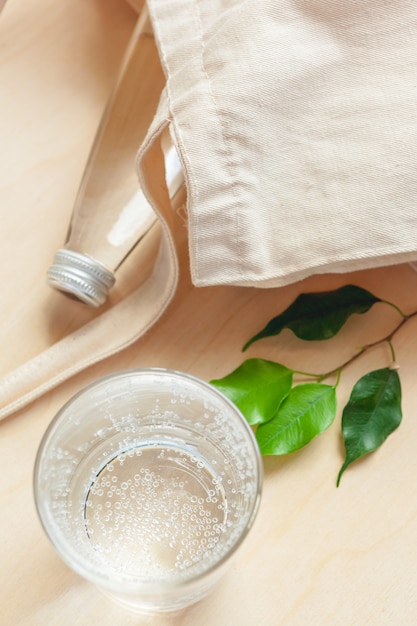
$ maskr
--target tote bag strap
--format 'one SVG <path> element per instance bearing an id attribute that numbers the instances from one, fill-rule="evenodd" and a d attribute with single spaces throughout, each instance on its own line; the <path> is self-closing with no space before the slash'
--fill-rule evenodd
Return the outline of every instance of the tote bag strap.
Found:
<path id="1" fill-rule="evenodd" d="M 0 379 L 0 420 L 25 406 L 67 379 L 94 364 L 124 349 L 136 341 L 155 323 L 165 310 L 174 295 L 178 281 L 178 262 L 174 239 L 175 216 L 165 181 L 164 159 L 160 139 L 162 133 L 168 125 L 167 109 L 164 94 L 162 94 L 159 108 L 137 157 L 137 169 L 144 191 L 159 217 L 162 231 L 159 252 L 151 275 L 141 286 L 113 307 Z"/>

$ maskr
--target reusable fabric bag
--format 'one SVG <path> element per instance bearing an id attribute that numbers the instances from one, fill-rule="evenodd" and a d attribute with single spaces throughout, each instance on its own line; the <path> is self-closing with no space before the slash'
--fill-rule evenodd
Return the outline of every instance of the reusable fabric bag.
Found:
<path id="1" fill-rule="evenodd" d="M 347 271 L 408 261 L 417 257 L 416 165 L 417 111 L 417 2 L 404 0 L 149 0 L 148 4 L 167 77 L 168 116 L 186 174 L 188 195 L 190 258 L 193 281 L 196 285 L 227 284 L 269 286 L 283 285 L 315 273 Z"/>
<path id="2" fill-rule="evenodd" d="M 162 223 L 161 251 L 152 275 L 146 284 L 119 304 L 0 381 L 1 417 L 9 414 L 79 370 L 127 346 L 143 334 L 168 305 L 178 282 L 174 219 L 164 180 L 164 163 L 159 136 L 169 126 L 184 172 L 187 195 L 189 252 L 192 280 L 196 286 L 224 284 L 275 288 L 314 274 L 349 271 L 417 260 L 416 164 L 417 62 L 417 3 L 403 0 L 147 0 L 166 81 L 158 112 L 138 155 L 138 176 Z"/>

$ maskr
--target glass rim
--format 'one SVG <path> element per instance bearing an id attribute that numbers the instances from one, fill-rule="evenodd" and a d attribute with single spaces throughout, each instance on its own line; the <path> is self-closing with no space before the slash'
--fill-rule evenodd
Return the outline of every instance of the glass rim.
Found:
<path id="1" fill-rule="evenodd" d="M 64 404 L 55 415 L 47 427 L 41 439 L 35 459 L 33 474 L 33 493 L 36 511 L 44 531 L 50 542 L 61 559 L 74 571 L 82 577 L 99 586 L 115 593 L 123 593 L 127 594 L 144 593 L 150 597 L 163 589 L 166 593 L 174 592 L 195 584 L 223 566 L 230 559 L 240 546 L 254 523 L 260 504 L 263 482 L 263 468 L 261 456 L 253 431 L 245 418 L 236 405 L 219 390 L 209 383 L 193 375 L 175 369 L 154 367 L 145 368 L 131 368 L 114 372 L 103 376 L 90 383 L 77 392 L 68 400 Z M 186 380 L 221 400 L 235 414 L 243 428 L 252 447 L 256 468 L 256 484 L 254 496 L 248 515 L 248 522 L 225 553 L 206 568 L 199 572 L 176 581 L 156 580 L 134 582 L 123 579 L 113 579 L 107 575 L 100 575 L 96 567 L 89 566 L 87 559 L 79 556 L 78 552 L 71 549 L 65 539 L 54 537 L 54 533 L 50 531 L 50 524 L 48 520 L 47 510 L 43 513 L 39 493 L 39 475 L 43 454 L 52 438 L 54 433 L 64 417 L 67 410 L 80 398 L 87 395 L 94 389 L 121 378 L 140 375 L 162 375 Z"/>

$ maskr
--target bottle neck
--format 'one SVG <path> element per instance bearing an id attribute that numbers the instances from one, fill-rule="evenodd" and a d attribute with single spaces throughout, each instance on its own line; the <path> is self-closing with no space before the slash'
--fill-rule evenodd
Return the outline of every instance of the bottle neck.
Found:
<path id="1" fill-rule="evenodd" d="M 90 256 L 69 250 L 65 249 L 61 249 L 56 252 L 53 263 L 50 267 L 47 274 L 48 284 L 56 289 L 81 301 L 91 306 L 97 307 L 104 303 L 107 297 L 109 289 L 113 286 L 115 279 L 114 274 L 109 270 Z"/>

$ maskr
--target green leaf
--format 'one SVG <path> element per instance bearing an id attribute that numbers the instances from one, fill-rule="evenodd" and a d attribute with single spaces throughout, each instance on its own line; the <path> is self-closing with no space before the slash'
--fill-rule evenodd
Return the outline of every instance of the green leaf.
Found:
<path id="1" fill-rule="evenodd" d="M 284 398 L 288 395 L 292 384 L 293 372 L 281 364 L 261 359 L 250 359 L 245 361 L 235 370 L 228 375 L 221 379 L 211 381 L 212 384 L 237 405 L 247 420 L 251 425 L 260 424 L 271 419 L 276 412 Z"/>
<path id="2" fill-rule="evenodd" d="M 339 485 L 341 477 L 348 465 L 363 456 L 377 449 L 396 428 L 400 425 L 402 417 L 401 404 L 401 385 L 397 371 L 389 368 L 383 368 L 369 373 L 364 376 L 355 384 L 348 402 L 343 411 L 342 418 L 342 430 L 346 452 L 345 460 L 338 475 L 337 485 Z"/>
<path id="3" fill-rule="evenodd" d="M 317 435 L 329 427 L 334 420 L 336 412 L 336 395 L 334 386 L 317 383 L 307 383 L 295 386 L 281 405 L 276 415 L 267 423 L 258 427 L 256 437 L 262 454 L 282 455 L 295 451 L 307 444 Z"/>
<path id="4" fill-rule="evenodd" d="M 381 300 L 366 290 L 353 285 L 347 285 L 333 291 L 304 294 L 299 295 L 293 303 L 282 313 L 273 319 L 257 334 L 248 341 L 243 348 L 243 352 L 254 342 L 262 338 L 277 335 L 285 328 L 291 329 L 298 338 L 305 340 L 327 340 L 335 335 L 353 313 L 362 314 L 368 311 L 373 305 Z"/>

